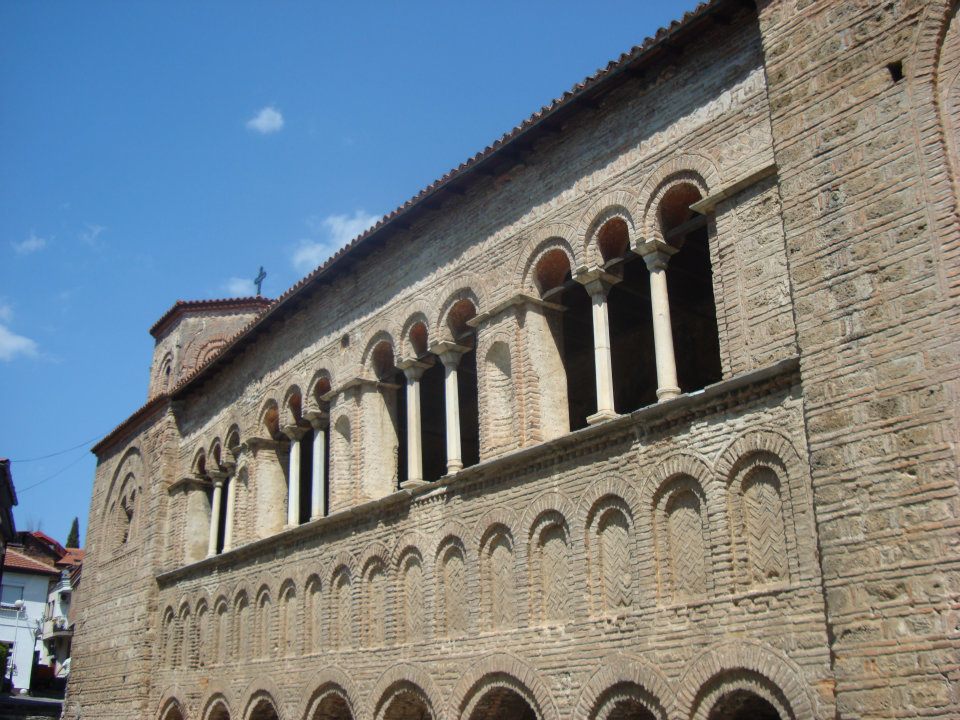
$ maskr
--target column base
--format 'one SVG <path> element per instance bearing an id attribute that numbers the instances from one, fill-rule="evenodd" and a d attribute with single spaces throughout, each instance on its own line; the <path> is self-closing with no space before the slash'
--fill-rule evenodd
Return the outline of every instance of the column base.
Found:
<path id="1" fill-rule="evenodd" d="M 591 415 L 586 418 L 588 425 L 594 425 L 620 416 L 614 411 L 605 410 Z"/>
<path id="2" fill-rule="evenodd" d="M 425 481 L 421 479 L 412 479 L 404 481 L 400 484 L 400 490 L 410 490 L 424 486 L 430 484 Z"/>
<path id="3" fill-rule="evenodd" d="M 313 515 L 309 518 L 309 522 L 312 522 L 321 519 L 326 516 L 322 515 Z"/>
<path id="4" fill-rule="evenodd" d="M 680 396 L 681 392 L 680 387 L 666 387 L 664 388 L 658 388 L 656 392 L 658 398 L 658 402 L 663 402 Z"/>
<path id="5" fill-rule="evenodd" d="M 446 473 L 446 476 L 452 476 L 456 474 L 463 469 L 462 463 L 455 465 L 448 465 Z"/>

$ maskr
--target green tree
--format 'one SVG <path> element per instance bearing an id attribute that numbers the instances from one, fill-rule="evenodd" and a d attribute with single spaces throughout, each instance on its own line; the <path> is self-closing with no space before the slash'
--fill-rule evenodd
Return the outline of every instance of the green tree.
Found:
<path id="1" fill-rule="evenodd" d="M 73 520 L 70 530 L 68 534 L 65 547 L 70 548 L 79 548 L 79 522 L 77 516 Z"/>

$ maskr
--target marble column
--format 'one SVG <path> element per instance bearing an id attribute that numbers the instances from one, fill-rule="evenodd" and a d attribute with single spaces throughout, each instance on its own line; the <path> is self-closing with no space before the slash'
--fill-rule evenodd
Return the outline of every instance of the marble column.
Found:
<path id="1" fill-rule="evenodd" d="M 659 241 L 649 241 L 642 244 L 639 248 L 650 274 L 650 287 L 658 388 L 657 393 L 658 401 L 662 402 L 679 396 L 680 390 L 678 383 L 670 313 L 666 271 L 670 257 L 677 252 L 676 248 Z"/>
<path id="2" fill-rule="evenodd" d="M 310 519 L 314 520 L 327 515 L 328 509 L 325 505 L 325 490 L 327 479 L 325 474 L 326 464 L 325 460 L 326 440 L 329 423 L 329 417 L 327 413 L 320 411 L 307 414 L 314 431 L 312 454 L 311 483 L 311 514 Z"/>
<path id="3" fill-rule="evenodd" d="M 414 486 L 423 482 L 422 432 L 421 409 L 421 394 L 420 381 L 425 370 L 429 368 L 429 364 L 412 359 L 406 359 L 400 361 L 397 365 L 403 372 L 406 378 L 407 448 L 407 478 L 402 487 Z"/>
<path id="4" fill-rule="evenodd" d="M 288 490 L 287 513 L 287 527 L 293 527 L 299 525 L 300 509 L 300 500 L 299 485 L 301 458 L 301 439 L 305 433 L 304 429 L 295 425 L 284 427 L 283 432 L 290 440 L 290 448 L 288 466 Z"/>
<path id="5" fill-rule="evenodd" d="M 430 350 L 439 356 L 444 366 L 445 376 L 445 400 L 447 463 L 447 475 L 453 475 L 463 469 L 460 429 L 458 375 L 457 370 L 461 356 L 470 349 L 449 341 L 444 341 L 432 345 Z"/>
<path id="6" fill-rule="evenodd" d="M 590 425 L 616 416 L 613 379 L 607 298 L 608 291 L 615 283 L 620 282 L 619 278 L 599 268 L 579 271 L 575 279 L 583 285 L 591 298 L 595 359 L 595 372 L 597 407 L 597 412 L 586 419 Z"/>
<path id="7" fill-rule="evenodd" d="M 219 471 L 211 471 L 209 474 L 213 484 L 213 490 L 211 504 L 207 557 L 211 557 L 217 554 L 217 548 L 219 536 L 220 512 L 224 482 L 227 474 Z"/>

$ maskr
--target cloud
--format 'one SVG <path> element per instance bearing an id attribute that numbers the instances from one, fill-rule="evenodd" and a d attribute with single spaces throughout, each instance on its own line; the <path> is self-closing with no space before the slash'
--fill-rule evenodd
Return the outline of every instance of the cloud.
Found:
<path id="1" fill-rule="evenodd" d="M 31 232 L 30 236 L 25 240 L 18 242 L 15 241 L 10 243 L 17 255 L 28 255 L 43 250 L 46 246 L 49 240 L 38 236 Z"/>
<path id="2" fill-rule="evenodd" d="M 284 125 L 284 120 L 283 116 L 279 110 L 272 106 L 266 106 L 259 111 L 256 115 L 247 121 L 246 126 L 248 129 L 265 135 L 274 133 L 280 131 Z"/>
<path id="3" fill-rule="evenodd" d="M 0 361 L 11 361 L 18 356 L 35 357 L 38 353 L 37 343 L 29 338 L 15 333 L 8 328 L 6 324 L 12 320 L 13 314 L 12 310 L 8 305 L 0 304 Z"/>
<path id="4" fill-rule="evenodd" d="M 293 264 L 298 270 L 312 269 L 320 264 L 353 239 L 372 226 L 379 220 L 380 216 L 367 213 L 362 210 L 357 210 L 352 215 L 340 214 L 330 215 L 323 218 L 311 218 L 308 223 L 312 230 L 322 237 L 300 240 L 293 254 Z"/>
<path id="5" fill-rule="evenodd" d="M 97 224 L 85 223 L 85 230 L 80 231 L 79 238 L 82 243 L 94 249 L 102 249 L 105 245 L 104 241 L 99 239 L 100 235 L 108 228 Z"/>
<path id="6" fill-rule="evenodd" d="M 230 277 L 222 286 L 223 291 L 230 297 L 247 297 L 256 295 L 256 287 L 254 282 L 250 279 L 235 277 Z"/>

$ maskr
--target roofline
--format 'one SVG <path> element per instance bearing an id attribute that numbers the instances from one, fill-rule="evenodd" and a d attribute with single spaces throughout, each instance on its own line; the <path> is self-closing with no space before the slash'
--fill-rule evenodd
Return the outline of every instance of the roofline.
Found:
<path id="1" fill-rule="evenodd" d="M 515 158 L 532 148 L 531 135 L 554 131 L 558 128 L 549 122 L 589 105 L 591 98 L 611 86 L 613 81 L 642 76 L 641 67 L 676 49 L 675 43 L 683 39 L 712 15 L 719 16 L 724 5 L 755 10 L 754 0 L 707 0 L 666 28 L 659 29 L 656 33 L 579 83 L 549 105 L 545 106 L 481 151 L 435 181 L 355 238 L 277 298 L 262 312 L 234 334 L 208 361 L 180 380 L 172 390 L 141 408 L 91 449 L 97 455 L 128 428 L 138 414 L 145 413 L 150 404 L 161 399 L 169 401 L 182 397 L 204 380 L 218 364 L 241 350 L 245 340 L 251 340 L 259 328 L 288 309 L 294 309 L 300 296 L 355 257 L 359 259 L 361 251 L 378 239 L 385 238 L 392 231 L 409 229 L 406 217 L 422 208 L 427 209 L 427 202 L 456 182 L 476 174 L 485 167 L 506 156 Z"/>
<path id="2" fill-rule="evenodd" d="M 190 310 L 202 310 L 263 309 L 272 304 L 273 300 L 260 296 L 246 296 L 248 297 L 229 298 L 205 300 L 177 300 L 151 327 L 149 331 L 152 336 L 157 339 L 175 320 L 179 316 Z"/>
<path id="3" fill-rule="evenodd" d="M 127 431 L 133 426 L 149 420 L 161 410 L 167 409 L 170 404 L 170 396 L 166 393 L 157 396 L 136 410 L 95 445 L 91 448 L 91 452 L 98 457 L 122 438 L 126 436 Z"/>

